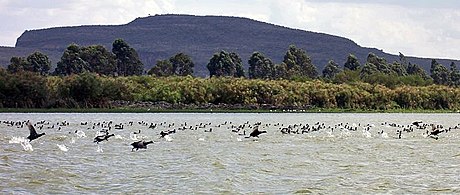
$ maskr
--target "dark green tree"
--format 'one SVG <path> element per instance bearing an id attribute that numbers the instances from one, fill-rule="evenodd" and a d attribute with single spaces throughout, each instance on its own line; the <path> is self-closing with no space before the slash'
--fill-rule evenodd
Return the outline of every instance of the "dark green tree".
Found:
<path id="1" fill-rule="evenodd" d="M 334 79 L 336 75 L 342 71 L 336 63 L 332 60 L 330 60 L 325 66 L 322 72 L 324 78 L 330 80 Z"/>
<path id="2" fill-rule="evenodd" d="M 390 64 L 390 72 L 396 74 L 398 76 L 407 76 L 407 72 L 406 69 L 403 64 L 400 63 L 395 61 L 395 62 L 392 63 L 394 64 Z"/>
<path id="3" fill-rule="evenodd" d="M 92 46 L 85 47 L 81 47 L 80 50 L 80 55 L 83 60 L 88 63 L 88 67 L 90 71 L 96 73 L 104 75 L 115 75 L 117 71 L 117 66 L 116 62 L 115 55 L 113 54 L 103 46 L 101 45 L 90 45 Z"/>
<path id="4" fill-rule="evenodd" d="M 174 71 L 173 64 L 168 60 L 158 60 L 155 66 L 151 68 L 148 72 L 149 75 L 162 76 L 162 77 L 166 76 L 170 76 L 174 75 Z"/>
<path id="5" fill-rule="evenodd" d="M 287 79 L 289 75 L 288 76 L 288 71 L 287 66 L 284 62 L 280 64 L 276 64 L 274 67 L 273 75 L 272 78 L 275 79 Z"/>
<path id="6" fill-rule="evenodd" d="M 235 77 L 244 77 L 245 75 L 244 69 L 243 66 L 242 59 L 234 52 L 232 52 L 231 51 L 230 56 L 235 65 L 236 72 Z"/>
<path id="7" fill-rule="evenodd" d="M 27 68 L 24 68 L 27 70 L 33 72 L 37 72 L 41 74 L 42 75 L 48 75 L 49 71 L 51 68 L 51 62 L 48 57 L 48 56 L 38 51 L 31 54 L 27 57 Z"/>
<path id="8" fill-rule="evenodd" d="M 12 73 L 16 73 L 19 72 L 24 71 L 25 66 L 27 66 L 27 62 L 25 58 L 23 57 L 17 57 L 15 56 L 10 59 L 10 64 L 7 68 L 8 72 Z"/>
<path id="9" fill-rule="evenodd" d="M 361 66 L 359 61 L 357 57 L 355 55 L 351 54 L 349 54 L 347 58 L 347 60 L 344 65 L 344 68 L 352 71 L 358 70 L 360 67 Z"/>
<path id="10" fill-rule="evenodd" d="M 187 55 L 183 53 L 178 53 L 169 59 L 169 60 L 172 65 L 173 72 L 175 75 L 182 76 L 193 75 L 193 72 L 194 64 L 190 56 Z"/>
<path id="11" fill-rule="evenodd" d="M 140 75 L 143 73 L 144 67 L 143 63 L 141 62 L 139 57 L 138 54 L 135 49 L 130 47 L 123 39 L 117 39 L 113 42 L 112 47 L 113 45 L 112 51 L 115 55 L 116 56 L 117 64 L 118 75 L 123 76 Z"/>
<path id="12" fill-rule="evenodd" d="M 207 65 L 207 67 L 210 73 L 210 77 L 217 76 L 215 77 L 225 76 L 236 77 L 240 77 L 244 76 L 244 70 L 243 70 L 241 58 L 235 53 L 229 53 L 223 50 L 218 53 L 215 53 Z"/>
<path id="13" fill-rule="evenodd" d="M 377 66 L 372 63 L 365 63 L 360 72 L 360 77 L 362 78 L 375 74 L 379 73 L 379 71 L 377 67 Z"/>
<path id="14" fill-rule="evenodd" d="M 272 61 L 263 54 L 259 52 L 254 52 L 248 61 L 249 67 L 248 75 L 250 79 L 268 79 L 272 78 L 274 69 L 274 65 Z"/>
<path id="15" fill-rule="evenodd" d="M 20 71 L 13 74 L 2 72 L 0 74 L 0 107 L 19 108 L 42 108 L 46 106 L 46 103 L 49 98 L 49 93 L 48 88 L 46 84 L 46 77 L 37 74 L 29 71 Z"/>
<path id="16" fill-rule="evenodd" d="M 434 59 L 432 61 L 430 70 L 432 79 L 435 84 L 444 85 L 448 85 L 450 82 L 450 75 L 449 71 L 444 65 L 440 64 Z"/>
<path id="17" fill-rule="evenodd" d="M 408 63 L 408 61 L 404 54 L 403 55 L 400 51 L 399 53 L 399 60 L 400 64 L 407 69 L 409 61 Z"/>
<path id="18" fill-rule="evenodd" d="M 410 75 L 415 75 L 420 77 L 424 79 L 425 80 L 430 79 L 430 78 L 426 71 L 418 65 L 417 64 L 413 64 L 409 62 L 408 65 L 407 69 L 407 73 Z"/>
<path id="19" fill-rule="evenodd" d="M 289 76 L 294 77 L 300 77 L 317 78 L 318 74 L 316 66 L 312 64 L 312 62 L 310 58 L 304 50 L 296 47 L 297 46 L 291 45 L 285 55 L 284 58 L 283 62 L 287 65 L 287 68 L 291 75 Z"/>
<path id="20" fill-rule="evenodd" d="M 367 64 L 372 64 L 377 68 L 378 72 L 385 74 L 389 74 L 393 73 L 391 69 L 386 61 L 386 59 L 379 57 L 373 53 L 369 53 L 367 59 Z"/>
<path id="21" fill-rule="evenodd" d="M 54 74 L 64 76 L 74 74 L 78 74 L 83 72 L 90 71 L 90 68 L 89 63 L 82 59 L 80 55 L 80 48 L 77 44 L 72 44 L 67 47 L 62 56 L 60 61 L 57 64 Z"/>
<path id="22" fill-rule="evenodd" d="M 71 88 L 70 93 L 73 98 L 79 102 L 84 103 L 82 104 L 86 107 L 93 107 L 93 105 L 97 105 L 98 102 L 102 100 L 101 93 L 102 95 L 102 84 L 101 82 L 95 74 L 87 72 L 78 76 L 75 81 L 75 82 L 70 85 Z"/>
<path id="23" fill-rule="evenodd" d="M 457 67 L 455 63 L 453 62 L 451 62 L 450 67 L 450 86 L 454 86 L 456 87 L 460 86 L 460 72 Z"/>

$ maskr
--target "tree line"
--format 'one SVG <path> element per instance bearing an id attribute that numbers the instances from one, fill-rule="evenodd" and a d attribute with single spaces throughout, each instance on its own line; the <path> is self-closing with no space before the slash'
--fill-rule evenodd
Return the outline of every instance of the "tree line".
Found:
<path id="1" fill-rule="evenodd" d="M 363 65 L 355 55 L 349 54 L 342 66 L 331 60 L 325 65 L 320 74 L 305 50 L 291 45 L 285 53 L 283 60 L 280 64 L 275 64 L 271 59 L 260 52 L 253 52 L 248 61 L 249 67 L 247 73 L 243 67 L 243 62 L 237 53 L 223 50 L 213 54 L 206 66 L 209 71 L 210 77 L 243 77 L 251 79 L 277 80 L 282 79 L 301 81 L 319 79 L 324 81 L 338 84 L 355 82 L 359 81 L 374 84 L 380 84 L 390 87 L 403 85 L 422 86 L 433 84 L 452 86 L 456 87 L 460 86 L 460 72 L 453 61 L 448 68 L 433 59 L 429 74 L 421 67 L 408 61 L 404 55 L 400 53 L 400 60 L 390 63 L 383 58 L 370 52 Z M 26 57 L 12 57 L 7 69 L 11 73 L 22 71 L 36 72 L 42 75 L 51 75 L 64 76 L 86 72 L 90 72 L 108 76 L 127 76 L 147 74 L 160 77 L 193 75 L 194 63 L 190 56 L 183 53 L 179 53 L 165 60 L 160 60 L 148 71 L 144 71 L 144 66 L 134 48 L 130 47 L 123 39 L 116 39 L 113 43 L 111 52 L 101 45 L 81 46 L 74 44 L 69 45 L 64 52 L 54 71 L 50 72 L 51 62 L 47 56 L 40 52 L 35 52 Z"/>
<path id="2" fill-rule="evenodd" d="M 398 61 L 389 63 L 384 59 L 370 52 L 363 65 L 356 56 L 349 54 L 342 67 L 332 60 L 327 63 L 320 74 L 305 51 L 293 45 L 288 48 L 281 63 L 276 64 L 261 52 L 254 52 L 248 60 L 249 70 L 245 72 L 241 58 L 234 52 L 221 51 L 212 55 L 207 66 L 210 78 L 193 78 L 194 63 L 190 57 L 182 52 L 163 60 L 158 60 L 155 66 L 146 72 L 136 51 L 120 38 L 113 42 L 111 52 L 101 45 L 81 46 L 72 43 L 65 50 L 55 69 L 51 72 L 51 62 L 44 53 L 35 52 L 26 57 L 12 57 L 10 65 L 6 69 L 0 68 L 0 107 L 17 108 L 111 108 L 111 101 L 117 100 L 136 101 L 165 101 L 171 103 L 194 104 L 214 104 L 271 105 L 279 107 L 308 107 L 358 109 L 459 109 L 460 90 L 456 87 L 460 86 L 460 72 L 452 61 L 449 69 L 435 60 L 431 62 L 430 74 L 416 64 L 410 63 L 402 53 Z"/>

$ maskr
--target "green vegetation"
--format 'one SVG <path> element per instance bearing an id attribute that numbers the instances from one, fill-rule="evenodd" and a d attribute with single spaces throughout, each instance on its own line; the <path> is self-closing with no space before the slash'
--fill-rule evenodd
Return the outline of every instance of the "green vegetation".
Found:
<path id="1" fill-rule="evenodd" d="M 209 71 L 211 77 L 219 77 L 223 76 L 238 77 L 244 77 L 244 71 L 241 58 L 236 53 L 232 52 L 227 52 L 223 50 L 218 53 L 215 53 L 207 65 L 207 67 Z"/>
<path id="2" fill-rule="evenodd" d="M 183 53 L 179 53 L 166 60 L 159 60 L 154 68 L 148 71 L 148 75 L 142 75 L 143 67 L 134 49 L 121 39 L 116 39 L 113 44 L 112 52 L 99 45 L 83 47 L 74 44 L 68 45 L 51 77 L 48 72 L 51 63 L 46 55 L 36 52 L 27 57 L 13 57 L 7 69 L 0 69 L 0 108 L 5 108 L 92 109 L 121 109 L 114 102 L 118 101 L 141 102 L 164 102 L 175 105 L 238 105 L 237 109 L 289 109 L 341 111 L 398 110 L 460 110 L 460 72 L 453 62 L 449 69 L 433 60 L 431 66 L 431 77 L 416 64 L 411 64 L 401 53 L 399 62 L 388 63 L 385 59 L 370 53 L 363 66 L 354 55 L 350 54 L 342 68 L 332 60 L 324 67 L 321 78 L 305 51 L 294 46 L 289 47 L 281 64 L 275 64 L 261 52 L 254 52 L 248 61 L 249 65 L 248 78 L 245 77 L 241 59 L 236 53 L 223 51 L 214 54 L 207 65 L 211 78 L 196 78 L 192 76 L 194 64 L 191 58 Z M 183 106 L 192 111 L 195 108 Z"/>
<path id="3" fill-rule="evenodd" d="M 434 85 L 424 86 L 410 86 L 406 85 L 398 86 L 392 89 L 379 84 L 371 84 L 362 82 L 335 84 L 319 80 L 307 81 L 279 80 L 264 80 L 226 77 L 196 78 L 190 76 L 180 77 L 160 77 L 144 76 L 112 77 L 102 76 L 92 73 L 76 74 L 64 77 L 54 76 L 43 76 L 29 72 L 9 73 L 3 69 L 0 73 L 0 106 L 6 108 L 112 108 L 110 101 L 119 100 L 145 102 L 157 102 L 162 101 L 174 104 L 216 104 L 243 105 L 250 107 L 258 108 L 264 105 L 270 105 L 276 108 L 309 109 L 346 109 L 357 110 L 426 109 L 444 109 L 455 110 L 460 109 L 460 89 L 447 86 Z"/>

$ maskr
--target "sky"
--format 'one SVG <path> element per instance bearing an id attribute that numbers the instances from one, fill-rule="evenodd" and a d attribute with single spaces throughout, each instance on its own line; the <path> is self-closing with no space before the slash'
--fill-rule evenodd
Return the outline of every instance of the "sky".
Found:
<path id="1" fill-rule="evenodd" d="M 309 31 L 320 32 L 349 38 L 361 46 L 381 49 L 385 52 L 396 54 L 400 52 L 408 56 L 439 58 L 460 59 L 460 1 L 454 0 L 0 0 L 0 46 L 14 46 L 17 38 L 26 30 L 41 29 L 62 26 L 91 25 L 122 24 L 128 23 L 138 17 L 144 17 L 157 14 L 178 14 L 240 16 L 288 27 Z"/>

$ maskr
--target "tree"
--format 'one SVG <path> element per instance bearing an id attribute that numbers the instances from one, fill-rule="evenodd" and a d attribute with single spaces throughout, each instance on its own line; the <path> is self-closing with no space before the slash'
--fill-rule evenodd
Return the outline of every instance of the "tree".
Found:
<path id="1" fill-rule="evenodd" d="M 117 39 L 113 42 L 112 47 L 113 45 L 112 51 L 115 55 L 116 56 L 117 64 L 118 75 L 125 76 L 137 75 L 141 75 L 143 72 L 144 66 L 142 62 L 141 62 L 137 53 L 134 48 L 132 48 L 122 39 Z"/>
<path id="2" fill-rule="evenodd" d="M 174 75 L 174 71 L 173 64 L 168 60 L 158 60 L 156 64 L 156 66 L 152 67 L 148 72 L 149 75 L 162 76 L 170 76 Z"/>
<path id="3" fill-rule="evenodd" d="M 29 71 L 33 72 L 37 72 L 41 74 L 42 75 L 47 75 L 49 71 L 51 68 L 51 62 L 48 57 L 48 56 L 38 51 L 31 54 L 27 57 L 27 64 L 28 68 L 25 68 Z"/>
<path id="4" fill-rule="evenodd" d="M 453 86 L 457 87 L 460 86 L 460 72 L 457 67 L 455 63 L 453 62 L 451 62 L 450 67 L 450 84 L 448 85 Z"/>
<path id="5" fill-rule="evenodd" d="M 102 83 L 98 76 L 93 73 L 85 72 L 85 73 L 78 75 L 76 79 L 71 82 L 69 87 L 70 97 L 79 102 L 83 104 L 86 108 L 95 106 L 99 105 L 100 101 L 102 101 Z"/>
<path id="6" fill-rule="evenodd" d="M 360 67 L 361 66 L 359 60 L 358 62 L 358 58 L 355 55 L 351 54 L 349 54 L 347 58 L 347 60 L 344 65 L 344 68 L 352 71 L 358 70 Z"/>
<path id="7" fill-rule="evenodd" d="M 272 78 L 273 73 L 274 69 L 274 65 L 272 61 L 263 54 L 259 52 L 254 52 L 248 61 L 249 67 L 248 75 L 250 79 L 268 79 Z"/>
<path id="8" fill-rule="evenodd" d="M 332 60 L 330 60 L 327 65 L 326 64 L 322 72 L 323 73 L 323 77 L 330 80 L 335 78 L 336 75 L 341 72 L 341 70 L 337 64 Z"/>
<path id="9" fill-rule="evenodd" d="M 187 55 L 183 53 L 178 53 L 169 59 L 169 60 L 172 65 L 173 72 L 175 75 L 182 76 L 193 75 L 193 72 L 194 64 L 190 56 Z"/>
<path id="10" fill-rule="evenodd" d="M 8 65 L 7 70 L 11 73 L 16 73 L 22 71 L 24 71 L 24 69 L 27 63 L 26 59 L 23 57 L 17 57 L 15 56 L 10 59 L 10 65 Z"/>
<path id="11" fill-rule="evenodd" d="M 392 63 L 394 64 L 390 64 L 390 72 L 396 74 L 398 76 L 407 76 L 407 72 L 406 69 L 403 64 L 400 63 L 395 61 L 395 62 Z"/>
<path id="12" fill-rule="evenodd" d="M 245 75 L 243 66 L 241 58 L 234 52 L 232 52 L 231 51 L 230 56 L 235 65 L 236 73 L 235 72 L 235 77 L 244 77 Z"/>
<path id="13" fill-rule="evenodd" d="M 283 62 L 287 65 L 287 68 L 291 75 L 289 76 L 294 77 L 302 77 L 315 78 L 319 75 L 318 74 L 315 64 L 314 66 L 310 58 L 303 49 L 297 48 L 296 46 L 292 45 L 291 45 L 285 55 L 284 58 Z"/>
<path id="14" fill-rule="evenodd" d="M 444 85 L 448 85 L 450 82 L 450 74 L 448 70 L 444 65 L 440 64 L 434 59 L 433 59 L 431 64 L 430 73 L 431 71 L 431 76 L 435 84 Z"/>
<path id="15" fill-rule="evenodd" d="M 108 51 L 104 46 L 100 45 L 93 45 L 86 47 L 82 47 L 80 48 L 80 52 L 79 54 L 84 61 L 88 63 L 88 67 L 90 72 L 92 72 L 105 75 L 115 75 L 117 71 L 117 66 L 116 62 L 115 55 Z"/>
<path id="16" fill-rule="evenodd" d="M 272 78 L 277 79 L 286 79 L 288 78 L 288 74 L 287 65 L 284 63 L 280 63 L 282 64 L 276 64 L 274 67 L 273 75 Z"/>
<path id="17" fill-rule="evenodd" d="M 406 59 L 405 55 L 400 52 L 399 53 L 399 59 L 400 63 L 404 66 L 403 67 L 407 68 L 408 64 L 407 57 Z"/>
<path id="18" fill-rule="evenodd" d="M 388 74 L 392 73 L 392 71 L 388 64 L 387 65 L 386 59 L 379 57 L 373 53 L 369 53 L 367 59 L 367 64 L 372 64 L 377 68 L 378 72 L 385 73 L 383 74 Z"/>
<path id="19" fill-rule="evenodd" d="M 379 73 L 379 71 L 377 67 L 377 66 L 372 63 L 365 63 L 360 72 L 360 77 L 363 78 L 367 76 L 373 75 L 374 74 Z"/>
<path id="20" fill-rule="evenodd" d="M 89 64 L 84 60 L 80 57 L 80 48 L 79 46 L 75 44 L 70 44 L 66 49 L 61 57 L 61 59 L 57 64 L 57 66 L 54 74 L 64 76 L 73 74 L 77 74 L 91 70 L 90 69 Z"/>
<path id="21" fill-rule="evenodd" d="M 244 76 L 244 70 L 243 70 L 241 58 L 235 53 L 229 53 L 223 50 L 218 53 L 215 53 L 207 65 L 207 67 L 210 73 L 210 77 L 217 76 L 215 77 L 225 76 L 236 77 L 240 77 Z"/>
<path id="22" fill-rule="evenodd" d="M 413 64 L 409 62 L 407 68 L 406 72 L 410 75 L 413 75 L 418 76 L 426 80 L 430 78 L 426 71 L 418 65 L 417 64 Z"/>

